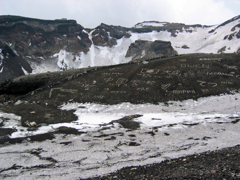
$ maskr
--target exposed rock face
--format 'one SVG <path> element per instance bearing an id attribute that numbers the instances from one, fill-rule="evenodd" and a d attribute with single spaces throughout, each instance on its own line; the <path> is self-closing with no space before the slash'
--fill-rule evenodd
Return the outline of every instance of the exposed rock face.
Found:
<path id="1" fill-rule="evenodd" d="M 128 28 L 126 28 L 118 26 L 110 26 L 102 23 L 101 25 L 95 28 L 92 32 L 92 34 L 93 38 L 92 38 L 94 45 L 103 46 L 107 46 L 112 47 L 112 46 L 117 44 L 116 40 L 119 39 L 123 38 L 121 37 L 125 37 L 129 38 L 131 35 L 127 32 L 128 30 Z"/>
<path id="2" fill-rule="evenodd" d="M 0 16 L 0 38 L 6 41 L 11 43 L 13 49 L 19 53 L 25 56 L 40 56 L 44 57 L 53 55 L 54 53 L 58 53 L 63 47 L 72 52 L 82 52 L 80 51 L 88 52 L 91 43 L 86 32 L 82 31 L 83 29 L 82 25 L 77 24 L 75 20 L 63 20 L 65 19 L 57 20 L 42 20 L 22 17 L 16 16 Z"/>
<path id="3" fill-rule="evenodd" d="M 131 45 L 130 45 L 128 50 L 126 54 L 126 57 L 130 57 L 133 56 L 133 59 L 138 59 L 143 57 L 143 55 L 144 57 L 146 53 L 145 52 L 150 46 L 151 42 L 148 41 L 138 40 L 136 41 L 134 42 L 136 43 L 131 43 Z"/>
<path id="4" fill-rule="evenodd" d="M 126 57 L 130 57 L 133 56 L 132 60 L 133 59 L 134 60 L 142 58 L 146 59 L 150 59 L 158 57 L 169 56 L 174 56 L 178 54 L 177 51 L 174 50 L 171 45 L 171 42 L 161 41 L 156 41 L 152 42 L 148 41 L 138 40 L 134 42 L 136 43 L 132 43 L 129 48 L 127 52 Z"/>
<path id="5" fill-rule="evenodd" d="M 166 56 L 173 56 L 177 54 L 200 53 L 229 53 L 238 52 L 240 45 L 240 29 L 239 20 L 240 16 L 237 16 L 217 26 L 205 26 L 197 24 L 193 25 L 187 25 L 180 23 L 173 23 L 152 21 L 148 21 L 140 23 L 131 28 L 102 24 L 93 29 L 87 29 L 78 24 L 75 20 L 60 19 L 58 20 L 44 20 L 15 16 L 0 16 L 0 38 L 20 57 L 22 57 L 30 64 L 31 68 L 24 68 L 26 73 L 40 73 L 50 71 L 66 70 L 80 68 L 118 64 L 125 63 L 141 58 L 148 59 Z M 11 76 L 2 74 L 5 79 L 11 78 Z M 16 77 L 15 73 L 12 77 Z M 14 74 L 15 72 L 9 73 Z"/>
<path id="6" fill-rule="evenodd" d="M 23 57 L 16 54 L 8 45 L 3 42 L 0 41 L 0 73 L 1 71 L 0 80 L 0 84 L 4 82 L 6 80 L 11 78 L 15 78 L 19 76 L 25 75 L 25 73 L 23 72 L 23 68 L 26 72 L 30 73 L 32 72 L 32 68 L 31 67 L 28 63 Z"/>

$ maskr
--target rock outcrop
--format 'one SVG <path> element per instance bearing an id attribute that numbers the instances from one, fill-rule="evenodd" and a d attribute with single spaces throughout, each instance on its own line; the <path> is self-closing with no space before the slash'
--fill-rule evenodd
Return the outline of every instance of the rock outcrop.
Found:
<path id="1" fill-rule="evenodd" d="M 0 74 L 1 72 L 0 79 L 0 84 L 9 79 L 18 77 L 19 76 L 25 75 L 24 71 L 28 72 L 26 73 L 31 73 L 32 71 L 32 69 L 28 62 L 21 56 L 19 55 L 15 52 L 5 43 L 1 41 L 0 42 Z"/>
<path id="2" fill-rule="evenodd" d="M 59 52 L 63 47 L 67 50 L 73 52 L 88 52 L 91 41 L 89 40 L 87 32 L 83 31 L 83 27 L 74 20 L 67 20 L 63 19 L 55 20 L 44 20 L 28 18 L 16 16 L 0 16 L 0 38 L 11 44 L 11 47 L 19 53 L 25 56 L 36 56 L 47 57 Z"/>
<path id="3" fill-rule="evenodd" d="M 119 26 L 114 26 L 112 25 L 110 26 L 102 23 L 101 25 L 97 27 L 93 30 L 92 31 L 92 40 L 94 45 L 101 46 L 105 46 L 112 47 L 112 46 L 117 44 L 116 40 L 119 39 L 124 38 L 122 37 L 128 38 L 131 36 L 127 31 L 130 29 Z"/>
<path id="4" fill-rule="evenodd" d="M 126 55 L 126 57 L 131 57 L 132 55 L 132 59 L 135 60 L 143 58 L 144 59 L 150 59 L 160 57 L 168 57 L 178 55 L 177 51 L 175 51 L 171 45 L 171 42 L 161 41 L 153 41 L 155 42 L 148 41 L 138 40 L 136 41 L 130 45 Z"/>

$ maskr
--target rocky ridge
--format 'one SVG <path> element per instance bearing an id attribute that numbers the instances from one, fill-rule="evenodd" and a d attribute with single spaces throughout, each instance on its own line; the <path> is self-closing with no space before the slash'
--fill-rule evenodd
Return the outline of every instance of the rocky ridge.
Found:
<path id="1" fill-rule="evenodd" d="M 239 40 L 239 22 L 240 16 L 237 16 L 219 25 L 213 26 L 206 26 L 198 24 L 194 25 L 187 25 L 180 23 L 175 23 L 151 21 L 142 22 L 137 24 L 131 28 L 102 24 L 93 29 L 84 28 L 74 20 L 61 19 L 53 20 L 45 20 L 29 18 L 17 16 L 0 16 L 0 39 L 10 47 L 16 55 L 23 58 L 31 68 L 22 67 L 25 74 L 81 68 L 91 66 L 100 66 L 118 64 L 124 63 L 141 58 L 146 59 L 164 56 L 174 56 L 178 54 L 183 54 L 196 52 L 211 53 L 238 52 L 240 47 Z M 7 77 L 0 82 L 19 75 L 12 73 L 8 75 L 1 71 L 2 76 Z M 1 60 L 3 63 L 5 56 L 1 55 Z"/>

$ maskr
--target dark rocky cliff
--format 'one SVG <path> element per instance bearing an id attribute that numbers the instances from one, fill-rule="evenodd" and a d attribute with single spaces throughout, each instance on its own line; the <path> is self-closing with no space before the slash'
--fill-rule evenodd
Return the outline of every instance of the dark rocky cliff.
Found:
<path id="1" fill-rule="evenodd" d="M 93 29 L 85 29 L 74 20 L 58 19 L 60 20 L 43 20 L 23 17 L 17 16 L 0 16 L 0 39 L 2 39 L 8 43 L 11 44 L 11 48 L 15 50 L 20 54 L 24 56 L 41 57 L 47 57 L 59 52 L 62 48 L 70 52 L 77 53 L 82 52 L 87 53 L 92 43 L 98 46 L 106 46 L 111 47 L 117 44 L 116 40 L 120 39 L 124 37 L 128 38 L 132 35 L 128 32 L 143 33 L 155 31 L 167 31 L 172 33 L 172 36 L 176 36 L 176 31 L 182 31 L 183 28 L 187 28 L 192 27 L 187 25 L 176 23 L 167 23 L 162 27 L 147 26 L 142 28 L 135 28 L 137 27 L 129 28 L 124 27 L 102 24 L 97 27 Z M 90 40 L 89 33 L 91 34 L 93 40 Z M 201 25 L 193 25 L 193 27 L 199 26 Z M 169 48 L 165 46 L 160 48 Z M 167 50 L 169 55 L 171 51 Z"/>
<path id="2" fill-rule="evenodd" d="M 5 80 L 18 77 L 19 76 L 25 75 L 23 68 L 27 73 L 31 73 L 32 72 L 32 68 L 31 67 L 25 59 L 21 56 L 20 56 L 15 52 L 5 43 L 1 41 L 0 42 L 0 73 L 1 71 L 0 78 L 0 84 L 4 82 Z"/>
<path id="3" fill-rule="evenodd" d="M 148 41 L 138 40 L 136 41 L 130 45 L 126 55 L 126 57 L 130 57 L 133 56 L 132 60 L 142 59 L 140 58 L 146 59 L 150 59 L 160 57 L 173 56 L 178 55 L 177 51 L 174 50 L 171 45 L 171 42 L 161 41 L 153 41 L 155 42 Z"/>
<path id="4" fill-rule="evenodd" d="M 0 38 L 11 44 L 11 47 L 19 53 L 25 56 L 40 56 L 44 57 L 53 55 L 54 53 L 58 53 L 64 46 L 66 50 L 73 52 L 79 52 L 83 51 L 85 52 L 89 51 L 89 47 L 91 44 L 87 34 L 83 31 L 83 27 L 74 20 L 66 20 L 62 19 L 58 20 L 42 20 L 22 17 L 16 16 L 0 16 Z"/>

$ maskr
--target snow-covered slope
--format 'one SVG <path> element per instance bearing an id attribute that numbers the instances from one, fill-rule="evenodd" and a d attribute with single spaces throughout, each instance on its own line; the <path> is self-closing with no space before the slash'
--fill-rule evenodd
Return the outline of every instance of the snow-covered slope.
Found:
<path id="1" fill-rule="evenodd" d="M 121 39 L 117 39 L 117 44 L 111 47 L 105 46 L 97 46 L 92 43 L 90 47 L 90 51 L 87 53 L 82 52 L 76 55 L 72 55 L 75 53 L 67 52 L 65 50 L 61 50 L 58 54 L 58 65 L 61 69 L 84 68 L 82 67 L 95 66 L 110 65 L 124 63 L 131 61 L 131 57 L 125 57 L 127 51 L 131 43 L 133 43 L 137 40 L 141 40 L 154 41 L 159 40 L 166 41 L 170 41 L 173 47 L 179 54 L 196 53 L 231 53 L 239 51 L 240 47 L 240 38 L 239 34 L 240 30 L 240 16 L 238 16 L 220 25 L 210 26 L 184 26 L 179 29 L 177 27 L 175 32 L 176 36 L 173 36 L 171 32 L 165 29 L 173 24 L 169 23 L 163 22 L 147 22 L 139 23 L 132 28 L 127 30 L 131 37 L 122 37 Z M 164 30 L 153 30 L 149 32 L 144 33 L 135 31 L 134 29 L 149 28 L 152 27 L 160 27 Z M 91 33 L 95 30 L 93 30 L 88 34 L 92 42 L 92 37 Z M 39 69 L 35 69 L 34 72 L 39 72 Z"/>
<path id="2" fill-rule="evenodd" d="M 134 53 L 131 57 L 126 57 L 126 54 L 131 44 L 138 40 L 143 40 L 151 42 L 158 41 L 166 41 L 171 42 L 172 47 L 180 54 L 195 53 L 232 53 L 240 51 L 240 16 L 237 16 L 221 24 L 212 26 L 194 25 L 187 25 L 179 23 L 175 23 L 151 21 L 142 22 L 137 24 L 131 28 L 127 28 L 119 26 L 111 26 L 103 24 L 93 29 L 86 29 L 72 21 L 64 21 L 59 24 L 60 21 L 51 21 L 55 29 L 61 29 L 56 25 L 70 27 L 67 29 L 76 29 L 76 32 L 72 33 L 72 30 L 62 29 L 51 34 L 51 40 L 47 30 L 46 35 L 33 28 L 31 29 L 27 27 L 35 23 L 24 23 L 28 21 L 28 19 L 20 22 L 25 24 L 27 26 L 20 30 L 26 41 L 20 43 L 19 40 L 12 42 L 14 38 L 18 38 L 12 31 L 9 36 L 15 36 L 11 40 L 7 39 L 7 36 L 0 35 L 0 38 L 5 38 L 5 40 L 13 50 L 15 50 L 20 54 L 24 54 L 33 69 L 33 73 L 39 73 L 49 71 L 55 71 L 86 67 L 111 65 L 129 62 L 134 57 Z M 51 26 L 50 22 L 46 22 L 42 20 L 41 23 L 45 23 Z M 0 27 L 10 26 L 3 23 Z M 29 46 L 19 47 L 22 44 L 26 44 Z M 146 52 L 146 50 L 142 48 L 142 52 Z M 144 53 L 141 57 L 145 58 Z"/>

